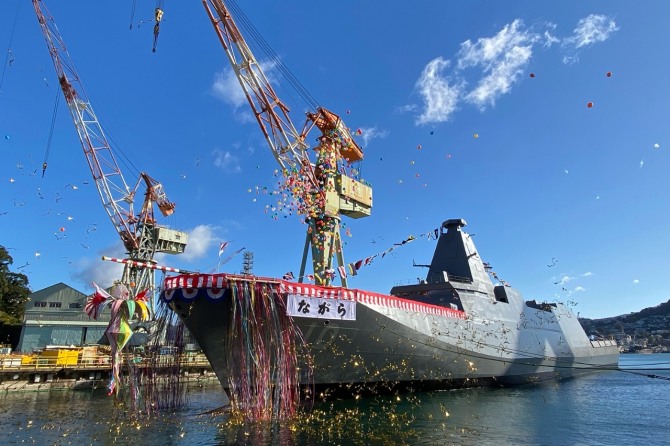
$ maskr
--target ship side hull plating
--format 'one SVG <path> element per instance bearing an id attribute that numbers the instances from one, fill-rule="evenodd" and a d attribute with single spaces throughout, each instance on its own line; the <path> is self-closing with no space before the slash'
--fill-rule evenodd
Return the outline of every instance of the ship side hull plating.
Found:
<path id="1" fill-rule="evenodd" d="M 235 309 L 230 295 L 242 296 L 236 284 L 245 283 L 240 291 L 258 286 L 272 288 L 273 305 L 280 302 L 305 341 L 300 368 L 300 385 L 321 388 L 349 389 L 353 386 L 397 386 L 421 388 L 442 388 L 514 384 L 572 377 L 584 373 L 615 368 L 618 363 L 618 348 L 614 341 L 590 341 L 571 309 L 560 303 L 542 303 L 524 300 L 519 292 L 497 277 L 488 263 L 483 262 L 471 236 L 461 229 L 467 224 L 463 219 L 449 219 L 434 231 L 437 245 L 425 279 L 413 284 L 393 287 L 389 295 L 349 289 L 293 283 L 276 279 L 226 275 L 186 276 L 166 279 L 162 296 L 179 315 L 204 351 L 224 388 L 230 387 L 230 355 L 239 354 L 228 343 L 235 332 L 230 326 Z M 252 293 L 241 300 L 240 308 L 252 307 L 259 300 L 259 292 Z M 259 325 L 272 325 L 267 321 L 259 321 Z M 490 274 L 496 278 L 496 285 L 491 281 Z M 247 322 L 239 321 L 239 328 Z"/>
<path id="2" fill-rule="evenodd" d="M 357 303 L 357 319 L 352 321 L 294 317 L 294 321 L 302 333 L 313 362 L 313 371 L 310 383 L 304 374 L 300 385 L 332 389 L 363 386 L 397 386 L 429 389 L 497 385 L 509 385 L 553 379 L 563 379 L 616 365 L 618 358 L 618 349 L 615 345 L 593 346 L 581 330 L 579 342 L 558 328 L 558 324 L 543 320 L 541 324 L 529 317 L 524 325 L 508 322 L 453 318 L 381 306 Z M 223 387 L 228 389 L 230 376 L 227 355 L 231 301 L 227 294 L 217 300 L 197 299 L 187 303 L 174 299 L 172 305 L 207 356 Z M 303 362 L 302 371 L 308 369 Z"/>

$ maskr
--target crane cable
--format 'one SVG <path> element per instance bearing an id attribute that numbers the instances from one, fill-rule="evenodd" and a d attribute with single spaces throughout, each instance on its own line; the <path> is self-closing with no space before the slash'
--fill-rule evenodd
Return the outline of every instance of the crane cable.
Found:
<path id="1" fill-rule="evenodd" d="M 58 108 L 61 96 L 61 92 L 57 90 L 56 95 L 54 107 L 52 116 L 52 120 L 50 128 L 44 160 L 42 167 L 42 178 L 44 178 L 45 172 L 47 168 L 47 164 L 50 152 L 52 140 Z"/>
<path id="2" fill-rule="evenodd" d="M 281 59 L 262 36 L 234 0 L 230 0 L 231 10 L 234 10 L 236 15 L 239 19 L 243 27 L 252 37 L 252 38 L 270 60 L 274 63 L 277 68 L 284 76 L 301 98 L 309 107 L 315 111 L 319 108 L 319 103 L 311 94 L 307 89 L 296 77 L 287 66 L 283 63 Z"/>
<path id="3" fill-rule="evenodd" d="M 133 28 L 133 23 L 136 7 L 136 0 L 133 0 L 132 2 L 130 20 L 130 24 L 129 26 L 131 31 Z"/>
<path id="4" fill-rule="evenodd" d="M 11 48 L 13 40 L 15 30 L 18 19 L 20 9 L 21 1 L 17 2 L 17 7 L 13 24 L 12 29 L 10 34 L 10 38 L 6 55 L 5 60 L 3 66 L 2 74 L 0 76 L 0 95 L 2 92 L 2 87 L 4 80 L 5 75 L 7 66 L 11 65 L 14 58 L 10 59 L 11 52 Z"/>

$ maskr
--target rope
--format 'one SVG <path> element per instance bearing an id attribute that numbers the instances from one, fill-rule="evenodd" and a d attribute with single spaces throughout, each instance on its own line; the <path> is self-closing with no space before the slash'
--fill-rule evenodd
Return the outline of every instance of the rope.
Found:
<path id="1" fill-rule="evenodd" d="M 130 29 L 131 31 L 133 27 L 133 23 L 136 7 L 136 0 L 133 0 L 131 9 L 130 22 Z"/>
<path id="2" fill-rule="evenodd" d="M 284 76 L 301 98 L 309 107 L 315 111 L 319 106 L 318 102 L 282 61 L 276 53 L 258 31 L 237 4 L 234 0 L 229 1 L 231 9 L 235 11 L 236 16 L 243 27 L 266 55 L 269 59 L 275 63 L 277 68 Z"/>
<path id="3" fill-rule="evenodd" d="M 52 118 L 47 145 L 45 153 L 44 161 L 42 167 L 42 179 L 45 173 L 50 152 L 53 135 L 55 124 L 60 98 L 61 92 L 57 90 L 56 93 L 56 97 L 53 111 Z"/>
<path id="4" fill-rule="evenodd" d="M 6 55 L 5 60 L 3 66 L 2 74 L 0 76 L 0 94 L 2 91 L 2 87 L 7 67 L 11 61 L 10 62 L 11 48 L 12 44 L 15 30 L 18 19 L 21 2 L 17 2 L 17 7 L 13 24 L 12 29 L 10 34 L 10 38 Z"/>

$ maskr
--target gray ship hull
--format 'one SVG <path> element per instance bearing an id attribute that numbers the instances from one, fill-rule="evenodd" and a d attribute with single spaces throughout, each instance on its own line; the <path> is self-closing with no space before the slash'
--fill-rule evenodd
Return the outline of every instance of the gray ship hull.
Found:
<path id="1" fill-rule="evenodd" d="M 289 320 L 302 347 L 298 365 L 300 385 L 326 389 L 341 389 L 387 387 L 444 388 L 515 384 L 573 377 L 584 373 L 617 368 L 619 351 L 615 341 L 590 341 L 572 310 L 560 303 L 541 303 L 523 300 L 520 293 L 502 281 L 495 285 L 489 276 L 490 266 L 482 261 L 469 235 L 461 230 L 464 220 L 447 220 L 442 224 L 435 252 L 426 277 L 415 284 L 394 287 L 388 295 L 357 290 L 302 284 L 276 279 L 221 274 L 177 276 L 164 280 L 162 298 L 179 316 L 207 356 L 223 387 L 228 389 L 235 371 L 236 356 L 250 357 L 245 351 L 253 345 L 232 346 L 231 340 L 254 324 L 255 332 L 276 322 L 262 318 L 257 312 L 241 313 L 259 303 L 260 296 L 282 311 L 272 318 Z M 285 333 L 286 324 L 275 337 L 256 338 L 267 347 Z"/>
<path id="2" fill-rule="evenodd" d="M 305 317 L 292 317 L 307 345 L 312 362 L 312 374 L 302 376 L 301 385 L 331 390 L 370 387 L 410 387 L 420 389 L 439 389 L 496 385 L 509 385 L 553 379 L 564 379 L 614 366 L 618 363 L 618 348 L 614 342 L 589 340 L 576 318 L 568 309 L 560 305 L 545 311 L 523 305 L 524 308 L 509 308 L 490 317 L 475 317 L 456 310 L 447 314 L 432 314 L 435 306 L 418 304 L 407 305 L 408 301 L 391 296 L 376 295 L 380 303 L 356 302 L 356 320 L 339 320 Z M 216 299 L 211 299 L 211 287 L 172 289 L 168 301 L 205 353 L 223 387 L 227 389 L 231 379 L 227 339 L 230 334 L 232 300 L 226 291 Z M 302 362 L 301 369 L 307 371 L 307 362 Z M 389 302 L 406 304 L 402 305 L 388 305 Z"/>

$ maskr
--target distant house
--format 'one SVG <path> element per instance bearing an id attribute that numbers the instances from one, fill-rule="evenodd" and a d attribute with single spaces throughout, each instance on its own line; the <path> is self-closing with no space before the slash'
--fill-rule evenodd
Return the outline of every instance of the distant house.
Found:
<path id="1" fill-rule="evenodd" d="M 98 321 L 91 319 L 84 311 L 87 295 L 78 291 L 63 283 L 59 283 L 31 294 L 26 304 L 21 334 L 17 350 L 24 353 L 29 353 L 47 346 L 78 346 L 97 343 L 102 338 L 110 320 L 110 314 L 108 309 L 101 314 Z"/>

